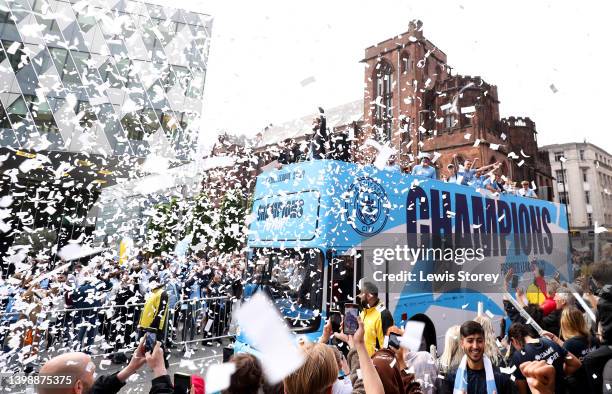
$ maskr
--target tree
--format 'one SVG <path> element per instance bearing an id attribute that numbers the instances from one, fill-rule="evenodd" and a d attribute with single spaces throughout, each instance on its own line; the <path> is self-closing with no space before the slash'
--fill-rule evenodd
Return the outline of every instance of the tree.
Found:
<path id="1" fill-rule="evenodd" d="M 224 196 L 220 207 L 218 227 L 219 233 L 219 239 L 217 243 L 217 247 L 220 252 L 229 253 L 235 252 L 241 250 L 245 241 L 245 236 L 244 227 L 246 212 L 246 202 L 242 192 L 238 189 L 234 189 L 228 191 Z"/>
<path id="2" fill-rule="evenodd" d="M 147 235 L 145 248 L 151 253 L 156 256 L 164 252 L 168 252 L 173 251 L 181 232 L 180 226 L 184 211 L 182 203 L 176 198 L 172 198 L 170 202 L 156 205 L 153 213 L 147 227 Z"/>
<path id="3" fill-rule="evenodd" d="M 217 242 L 218 236 L 217 224 L 218 222 L 218 213 L 211 202 L 208 193 L 202 192 L 194 199 L 192 207 L 188 214 L 187 225 L 185 229 L 185 236 L 193 233 L 192 244 L 192 249 L 197 252 L 198 251 L 214 248 Z"/>

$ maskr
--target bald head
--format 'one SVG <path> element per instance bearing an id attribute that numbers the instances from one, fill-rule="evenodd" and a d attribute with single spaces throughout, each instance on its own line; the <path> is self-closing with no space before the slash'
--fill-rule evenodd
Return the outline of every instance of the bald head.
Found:
<path id="1" fill-rule="evenodd" d="M 85 394 L 89 392 L 94 383 L 94 378 L 95 366 L 92 361 L 90 356 L 84 353 L 75 352 L 60 355 L 49 360 L 40 369 L 40 375 L 53 376 L 60 376 L 64 377 L 64 384 L 53 387 L 48 385 L 36 387 L 39 394 L 62 394 L 67 393 Z"/>

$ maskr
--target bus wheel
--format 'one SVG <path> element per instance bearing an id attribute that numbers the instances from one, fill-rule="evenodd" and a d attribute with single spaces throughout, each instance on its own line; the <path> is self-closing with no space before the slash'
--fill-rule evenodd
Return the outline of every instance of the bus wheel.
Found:
<path id="1" fill-rule="evenodd" d="M 408 320 L 423 322 L 425 325 L 422 338 L 420 351 L 425 351 L 429 352 L 431 345 L 437 345 L 437 339 L 435 327 L 433 323 L 426 315 L 422 314 L 416 314 Z"/>

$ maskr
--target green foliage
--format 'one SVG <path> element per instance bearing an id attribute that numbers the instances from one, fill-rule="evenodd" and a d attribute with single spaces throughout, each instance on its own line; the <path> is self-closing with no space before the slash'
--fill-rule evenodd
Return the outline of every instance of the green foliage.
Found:
<path id="1" fill-rule="evenodd" d="M 154 212 L 147 226 L 146 250 L 156 257 L 163 252 L 168 252 L 173 251 L 176 244 L 181 233 L 181 224 L 184 214 L 183 204 L 176 198 L 172 198 L 169 203 L 159 204 L 154 208 Z"/>
<path id="2" fill-rule="evenodd" d="M 227 192 L 224 197 L 221 204 L 219 222 L 218 227 L 220 235 L 217 246 L 220 252 L 231 253 L 241 249 L 245 241 L 245 236 L 243 229 L 246 214 L 246 201 L 240 190 L 236 189 Z"/>
<path id="3" fill-rule="evenodd" d="M 242 193 L 238 188 L 226 192 L 219 207 L 215 207 L 207 193 L 202 191 L 194 200 L 186 202 L 173 198 L 169 203 L 157 205 L 147 227 L 146 249 L 154 255 L 159 255 L 163 252 L 173 251 L 178 241 L 192 234 L 191 250 L 197 252 L 215 249 L 221 253 L 231 253 L 239 250 L 244 246 L 245 236 L 243 230 L 247 209 L 247 202 Z"/>
<path id="4" fill-rule="evenodd" d="M 217 236 L 216 232 L 217 214 L 213 205 L 210 200 L 210 198 L 206 192 L 201 192 L 193 201 L 188 218 L 188 222 L 185 231 L 185 236 L 189 234 L 193 234 L 191 246 L 195 249 L 200 250 L 208 247 L 211 248 L 215 246 Z"/>

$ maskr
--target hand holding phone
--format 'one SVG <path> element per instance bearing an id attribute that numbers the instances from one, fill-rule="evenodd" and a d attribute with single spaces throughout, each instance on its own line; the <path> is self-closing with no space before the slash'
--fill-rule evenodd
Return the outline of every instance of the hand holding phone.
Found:
<path id="1" fill-rule="evenodd" d="M 330 315 L 329 319 L 331 323 L 332 331 L 334 333 L 339 333 L 342 321 L 342 318 L 339 311 L 330 311 Z"/>
<path id="2" fill-rule="evenodd" d="M 354 335 L 357 330 L 359 326 L 357 318 L 358 318 L 358 306 L 355 304 L 345 304 L 345 312 L 343 326 L 343 330 L 345 334 L 350 335 Z"/>
<path id="3" fill-rule="evenodd" d="M 156 343 L 156 333 L 152 332 L 147 332 L 145 335 L 145 353 L 152 353 Z"/>
<path id="4" fill-rule="evenodd" d="M 400 335 L 399 335 L 395 333 L 391 332 L 389 335 L 388 343 L 388 347 L 396 350 L 400 348 Z"/>

